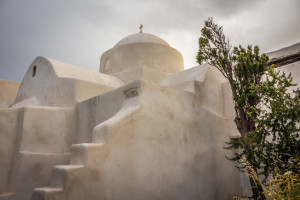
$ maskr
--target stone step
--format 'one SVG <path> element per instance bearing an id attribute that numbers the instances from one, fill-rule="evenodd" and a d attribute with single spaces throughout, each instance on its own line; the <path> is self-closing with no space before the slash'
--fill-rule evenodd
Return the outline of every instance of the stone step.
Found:
<path id="1" fill-rule="evenodd" d="M 63 189 L 59 188 L 44 187 L 42 188 L 35 188 L 33 192 L 32 200 L 64 200 L 64 194 Z"/>
<path id="2" fill-rule="evenodd" d="M 65 188 L 69 178 L 71 174 L 83 168 L 85 166 L 81 165 L 58 165 L 53 167 L 51 182 L 49 187 L 36 188 L 34 189 L 32 199 L 35 200 L 64 200 L 64 188 Z"/>
<path id="3" fill-rule="evenodd" d="M 52 176 L 50 186 L 51 187 L 64 189 L 68 180 L 68 179 L 71 175 L 73 173 L 83 168 L 85 166 L 83 165 L 58 165 L 53 167 Z"/>
<path id="4" fill-rule="evenodd" d="M 51 181 L 49 187 L 38 188 L 34 189 L 33 194 L 33 200 L 64 200 L 64 189 L 67 187 L 68 181 L 72 175 L 74 173 L 83 168 L 86 163 L 91 155 L 98 154 L 94 151 L 99 151 L 99 147 L 101 147 L 105 144 L 101 143 L 82 143 L 80 144 L 75 144 L 71 146 L 70 163 L 69 165 L 58 165 L 53 167 L 52 176 Z"/>
<path id="5" fill-rule="evenodd" d="M 87 162 L 88 156 L 88 152 L 91 151 L 95 150 L 104 145 L 104 143 L 82 143 L 80 144 L 75 144 L 71 146 L 71 153 L 70 160 L 70 164 L 75 165 L 83 165 Z"/>
<path id="6" fill-rule="evenodd" d="M 0 196 L 0 200 L 15 200 L 16 196 L 15 197 L 15 193 L 9 192 L 5 193 L 1 193 Z"/>

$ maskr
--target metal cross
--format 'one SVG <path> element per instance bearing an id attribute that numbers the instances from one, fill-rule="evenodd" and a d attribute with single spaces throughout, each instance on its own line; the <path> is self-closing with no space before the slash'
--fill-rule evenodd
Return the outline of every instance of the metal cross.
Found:
<path id="1" fill-rule="evenodd" d="M 142 31 L 143 25 L 141 23 L 139 28 L 140 30 L 139 34 L 140 33 L 142 33 Z"/>

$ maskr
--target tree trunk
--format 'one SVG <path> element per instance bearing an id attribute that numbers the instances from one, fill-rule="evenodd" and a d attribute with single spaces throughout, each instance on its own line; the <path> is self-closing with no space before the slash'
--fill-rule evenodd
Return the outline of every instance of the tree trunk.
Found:
<path id="1" fill-rule="evenodd" d="M 252 165 L 251 166 L 253 170 L 253 171 L 252 171 L 248 167 L 247 169 L 249 176 L 248 175 L 250 182 L 254 200 L 263 200 L 267 199 L 265 198 L 262 186 L 259 180 L 259 178 L 257 174 L 257 169 Z M 237 116 L 234 121 L 235 121 L 238 130 L 241 135 L 241 138 L 245 141 L 244 148 L 246 160 L 250 165 L 251 163 L 251 155 L 249 155 L 248 149 L 250 145 L 246 142 L 246 138 L 245 138 L 248 132 L 252 131 L 250 130 L 245 130 L 244 128 L 247 124 L 249 129 L 256 127 L 255 126 L 250 126 L 254 124 L 251 124 L 251 122 L 245 121 L 241 122 L 243 121 L 239 118 Z M 257 180 L 258 179 L 257 181 L 255 177 L 252 176 L 257 176 Z M 254 171 L 256 174 L 253 174 L 253 172 Z"/>
<path id="2" fill-rule="evenodd" d="M 266 199 L 264 193 L 261 183 L 257 180 L 254 179 L 256 178 L 251 175 L 249 177 L 249 178 L 251 186 L 251 187 L 253 194 L 253 198 L 256 200 L 264 200 Z M 249 174 L 253 173 L 249 169 L 247 170 Z M 256 169 L 252 166 L 255 169 L 253 169 L 256 173 Z"/>

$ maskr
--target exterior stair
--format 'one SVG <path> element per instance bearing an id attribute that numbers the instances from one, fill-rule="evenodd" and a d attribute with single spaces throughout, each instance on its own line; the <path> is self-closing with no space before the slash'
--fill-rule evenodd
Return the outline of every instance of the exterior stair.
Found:
<path id="1" fill-rule="evenodd" d="M 34 189 L 33 194 L 32 200 L 40 200 L 44 199 L 53 200 L 63 200 L 64 198 L 64 196 L 63 189 L 57 188 L 43 187 L 45 188 L 38 188 Z"/>
<path id="2" fill-rule="evenodd" d="M 85 164 L 89 158 L 89 153 L 98 148 L 104 145 L 103 143 L 84 143 L 80 144 L 75 144 L 71 146 L 71 150 L 70 165 L 58 165 L 53 167 L 51 182 L 48 187 L 34 188 L 32 199 L 35 200 L 64 200 L 65 196 L 64 189 L 68 186 L 68 181 L 72 175 L 75 175 L 77 171 L 83 169 Z"/>
<path id="3" fill-rule="evenodd" d="M 0 196 L 0 200 L 14 200 L 16 195 L 14 194 L 16 193 L 12 193 L 8 192 L 6 193 L 1 193 Z"/>

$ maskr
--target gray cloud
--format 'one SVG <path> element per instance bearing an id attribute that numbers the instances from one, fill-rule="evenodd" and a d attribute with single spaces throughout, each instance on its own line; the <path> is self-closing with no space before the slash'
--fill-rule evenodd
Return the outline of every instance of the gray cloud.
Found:
<path id="1" fill-rule="evenodd" d="M 274 50 L 300 41 L 299 12 L 300 4 L 299 0 L 266 0 L 262 1 L 236 0 L 145 0 L 141 1 L 135 0 L 53 0 L 49 1 L 31 0 L 0 0 L 0 78 L 9 80 L 20 81 L 34 58 L 39 55 L 52 58 L 93 70 L 98 72 L 99 59 L 102 53 L 113 46 L 120 40 L 128 35 L 138 32 L 139 23 L 144 23 L 144 31 L 160 36 L 183 54 L 186 66 L 191 67 L 195 65 L 195 56 L 198 48 L 197 43 L 201 28 L 203 24 L 203 20 L 210 16 L 214 17 L 216 21 L 223 25 L 226 34 L 234 44 L 259 44 L 263 51 Z"/>

